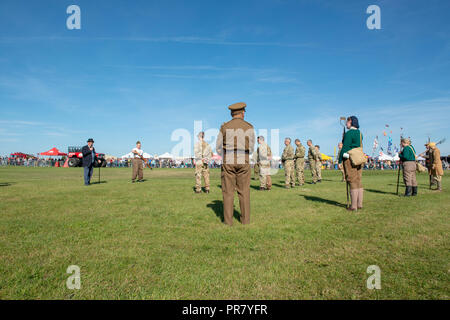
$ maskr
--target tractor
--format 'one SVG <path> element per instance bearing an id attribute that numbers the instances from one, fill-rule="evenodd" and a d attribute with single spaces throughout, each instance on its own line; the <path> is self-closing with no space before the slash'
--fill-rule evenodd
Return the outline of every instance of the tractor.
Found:
<path id="1" fill-rule="evenodd" d="M 78 167 L 82 166 L 82 157 L 83 159 L 82 151 L 82 147 L 74 146 L 69 146 L 68 149 L 68 166 L 71 167 Z M 100 153 L 96 153 L 97 158 L 102 161 L 100 162 L 102 163 L 94 162 L 94 167 L 106 167 L 107 162 L 106 162 L 105 158 L 105 154 Z"/>

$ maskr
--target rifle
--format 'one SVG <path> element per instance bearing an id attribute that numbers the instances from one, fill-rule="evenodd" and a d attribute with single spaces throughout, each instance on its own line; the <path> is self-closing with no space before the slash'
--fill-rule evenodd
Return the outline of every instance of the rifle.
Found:
<path id="1" fill-rule="evenodd" d="M 349 189 L 349 183 L 347 179 L 346 180 L 346 187 L 347 205 L 347 210 L 350 206 L 350 202 Z M 346 134 L 345 126 L 346 125 L 342 123 L 342 121 L 346 121 L 346 117 L 340 117 L 340 123 L 343 127 L 343 130 L 342 143 L 344 142 L 345 132 Z M 345 167 L 343 164 L 344 174 L 346 176 L 347 176 Z"/>
<path id="2" fill-rule="evenodd" d="M 397 182 L 396 191 L 397 197 L 399 194 L 399 188 L 400 178 L 401 164 L 401 160 L 399 160 L 398 171 Z M 400 137 L 400 145 L 401 147 L 402 134 L 401 132 Z"/>
<path id="3" fill-rule="evenodd" d="M 145 158 L 143 158 L 143 156 L 139 154 L 137 154 L 139 157 L 144 163 L 144 165 L 152 170 L 154 169 L 147 163 Z"/>

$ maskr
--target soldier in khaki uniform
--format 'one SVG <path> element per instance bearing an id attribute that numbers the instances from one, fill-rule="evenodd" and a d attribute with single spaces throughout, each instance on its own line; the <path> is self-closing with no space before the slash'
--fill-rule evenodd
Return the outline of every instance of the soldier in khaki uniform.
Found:
<path id="1" fill-rule="evenodd" d="M 286 137 L 284 142 L 286 147 L 285 148 L 282 154 L 282 155 L 281 159 L 285 170 L 285 188 L 288 189 L 291 187 L 295 187 L 295 181 L 294 160 L 294 150 L 292 146 L 291 145 L 291 139 Z"/>
<path id="2" fill-rule="evenodd" d="M 436 185 L 436 189 L 434 190 L 442 191 L 442 177 L 444 174 L 441 158 L 440 160 L 440 151 L 437 147 L 435 142 L 430 142 L 429 144 L 431 159 L 432 160 L 431 165 L 431 170 L 432 182 Z"/>
<path id="3" fill-rule="evenodd" d="M 307 142 L 308 148 L 309 146 L 308 154 L 308 158 L 310 166 L 312 177 L 312 184 L 316 184 L 317 180 L 318 180 L 317 176 L 316 167 L 316 152 L 315 147 L 312 143 L 312 140 L 308 140 Z"/>
<path id="4" fill-rule="evenodd" d="M 196 180 L 195 193 L 201 193 L 201 177 L 203 176 L 205 183 L 205 192 L 209 193 L 210 186 L 209 173 L 209 167 L 208 165 L 211 160 L 212 156 L 212 150 L 209 144 L 204 141 L 204 132 L 200 132 L 198 135 L 198 139 L 199 141 L 195 144 L 194 148 L 195 162 L 195 176 Z"/>
<path id="5" fill-rule="evenodd" d="M 223 199 L 223 203 L 224 223 L 231 226 L 233 222 L 234 198 L 235 191 L 237 191 L 239 199 L 241 215 L 240 223 L 245 224 L 250 223 L 250 181 L 251 177 L 250 156 L 254 149 L 255 137 L 254 127 L 249 123 L 244 120 L 246 104 L 242 102 L 228 106 L 231 111 L 232 120 L 223 124 L 220 129 L 217 139 L 216 150 L 222 157 L 223 161 L 221 171 L 221 183 Z"/>
<path id="6" fill-rule="evenodd" d="M 270 173 L 270 162 L 272 154 L 270 148 L 264 140 L 264 136 L 259 136 L 257 140 L 259 145 L 256 153 L 257 155 L 257 163 L 260 169 L 259 177 L 260 181 L 260 190 L 270 190 L 272 185 Z"/>
<path id="7" fill-rule="evenodd" d="M 259 178 L 260 173 L 260 169 L 259 165 L 257 161 L 257 155 L 258 154 L 254 153 L 252 158 L 254 165 L 254 177 L 253 179 L 255 180 Z"/>
<path id="8" fill-rule="evenodd" d="M 319 145 L 315 145 L 315 149 L 316 153 L 315 158 L 316 164 L 317 182 L 321 182 L 322 178 L 321 174 L 322 166 L 322 156 L 320 151 L 320 147 Z"/>
<path id="9" fill-rule="evenodd" d="M 301 143 L 301 142 L 298 138 L 297 140 L 296 138 L 295 143 L 297 147 L 296 149 L 294 159 L 295 157 L 295 168 L 297 176 L 298 182 L 301 187 L 304 183 L 304 168 L 305 158 L 304 160 L 305 154 L 305 148 Z"/>

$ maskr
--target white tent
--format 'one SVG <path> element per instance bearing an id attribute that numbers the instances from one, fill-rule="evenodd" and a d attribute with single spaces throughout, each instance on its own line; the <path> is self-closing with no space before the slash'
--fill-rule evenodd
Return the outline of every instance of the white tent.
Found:
<path id="1" fill-rule="evenodd" d="M 166 153 L 163 154 L 158 157 L 160 159 L 174 159 L 174 156 L 171 154 L 166 152 Z"/>
<path id="2" fill-rule="evenodd" d="M 122 159 L 126 159 L 133 158 L 133 153 L 129 152 L 131 153 L 126 154 L 121 157 Z"/>
<path id="3" fill-rule="evenodd" d="M 134 154 L 131 152 L 127 154 L 122 156 L 121 158 L 123 159 L 127 159 L 134 158 Z M 148 159 L 152 158 L 154 157 L 149 154 L 144 152 L 143 154 L 143 158 Z"/>
<path id="4" fill-rule="evenodd" d="M 399 161 L 400 159 L 398 155 L 398 153 L 396 154 L 395 155 L 393 158 L 394 161 Z"/>
<path id="5" fill-rule="evenodd" d="M 376 159 L 380 161 L 392 161 L 395 159 L 391 156 L 387 155 L 382 152 L 380 152 L 380 154 Z"/>

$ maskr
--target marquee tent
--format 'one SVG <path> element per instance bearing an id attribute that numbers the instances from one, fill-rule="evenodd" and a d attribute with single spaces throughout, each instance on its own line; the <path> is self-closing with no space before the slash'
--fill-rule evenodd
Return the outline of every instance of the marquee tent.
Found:
<path id="1" fill-rule="evenodd" d="M 166 153 L 163 154 L 158 157 L 160 159 L 174 159 L 174 156 L 171 154 L 166 152 Z"/>
<path id="2" fill-rule="evenodd" d="M 41 152 L 40 155 L 47 156 L 67 156 L 67 154 L 59 151 L 57 148 L 53 148 L 45 152 Z"/>
<path id="3" fill-rule="evenodd" d="M 121 159 L 127 159 L 134 158 L 134 154 L 131 152 L 127 154 L 126 154 L 121 157 Z M 143 154 L 143 158 L 148 159 L 150 159 L 154 157 L 149 154 L 144 152 Z"/>

